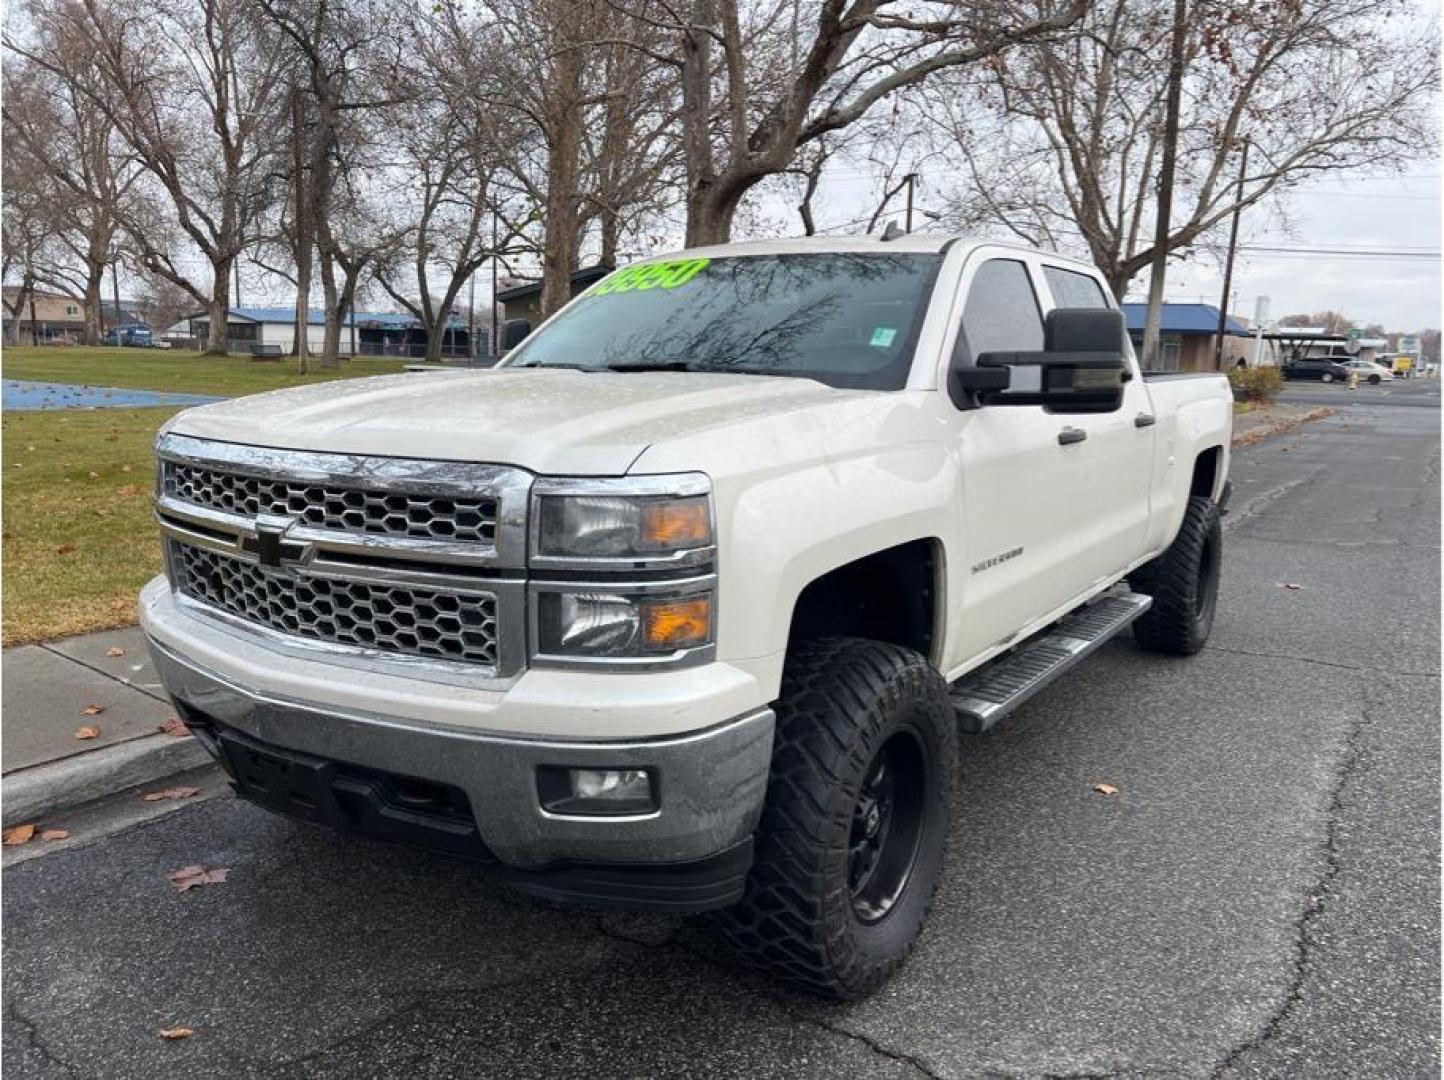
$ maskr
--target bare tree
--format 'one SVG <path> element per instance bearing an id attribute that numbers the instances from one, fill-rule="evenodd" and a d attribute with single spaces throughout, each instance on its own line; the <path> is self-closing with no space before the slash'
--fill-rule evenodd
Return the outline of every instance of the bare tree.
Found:
<path id="1" fill-rule="evenodd" d="M 1038 12 L 1019 17 L 1015 3 L 995 2 L 941 4 L 923 14 L 899 8 L 890 0 L 820 0 L 800 6 L 793 0 L 744 7 L 738 0 L 689 0 L 685 13 L 658 20 L 673 29 L 681 42 L 672 59 L 681 85 L 683 134 L 687 166 L 687 245 L 726 242 L 740 201 L 760 181 L 790 169 L 799 148 L 861 120 L 877 104 L 941 71 L 974 65 L 1019 44 L 1047 40 L 1078 21 L 1090 0 L 1047 1 Z M 793 35 L 778 32 L 784 20 L 792 20 Z"/>
<path id="2" fill-rule="evenodd" d="M 3 225 L 0 229 L 0 280 L 17 282 L 14 293 L 5 299 L 4 306 L 8 319 L 5 336 L 9 344 L 20 344 L 20 328 L 28 309 L 33 310 L 34 290 L 48 277 L 47 268 L 52 265 L 56 230 L 51 211 L 55 190 L 41 163 L 26 152 L 23 146 L 10 145 L 3 159 Z M 31 316 L 31 344 L 36 344 L 34 320 Z"/>
<path id="3" fill-rule="evenodd" d="M 66 78 L 59 78 L 30 60 L 7 64 L 4 76 L 3 128 L 12 152 L 18 147 L 45 171 L 54 193 L 49 206 L 57 243 L 67 265 L 52 267 L 52 273 L 65 281 L 62 289 L 81 300 L 85 319 L 84 343 L 94 345 L 101 341 L 102 284 L 105 272 L 116 260 L 121 222 L 140 171 L 138 163 L 118 145 L 113 123 L 80 86 L 92 77 L 87 58 L 71 55 L 62 58 L 70 65 Z"/>
<path id="4" fill-rule="evenodd" d="M 147 172 L 154 194 L 165 201 L 136 211 L 126 228 L 142 266 L 175 282 L 209 310 L 208 352 L 225 352 L 231 271 L 238 256 L 253 239 L 260 215 L 272 196 L 274 178 L 268 169 L 281 97 L 284 52 L 251 0 L 135 0 L 122 6 L 113 0 L 60 0 L 31 7 L 32 36 L 6 38 L 6 46 L 64 80 L 75 67 L 68 59 L 78 52 L 89 57 L 88 80 L 75 85 L 103 114 Z M 161 204 L 176 227 L 176 233 L 201 253 L 210 271 L 208 282 L 184 270 L 185 254 L 155 239 Z"/>
<path id="5" fill-rule="evenodd" d="M 1322 172 L 1386 167 L 1427 150 L 1435 142 L 1429 108 L 1438 81 L 1432 34 L 1411 32 L 1373 0 L 1298 0 L 1277 4 L 1246 4 L 1199 0 L 1188 7 L 1172 219 L 1164 243 L 1168 254 L 1188 249 L 1240 206 L 1248 208 Z M 940 81 L 928 98 L 931 113 L 954 144 L 964 179 L 951 199 L 950 216 L 959 226 L 998 226 L 1031 243 L 1085 247 L 1118 294 L 1155 258 L 1155 176 L 1163 152 L 1171 0 L 1099 0 L 1075 35 L 1019 50 L 985 69 L 985 78 Z M 1234 173 L 1244 137 L 1253 149 L 1240 196 Z"/>

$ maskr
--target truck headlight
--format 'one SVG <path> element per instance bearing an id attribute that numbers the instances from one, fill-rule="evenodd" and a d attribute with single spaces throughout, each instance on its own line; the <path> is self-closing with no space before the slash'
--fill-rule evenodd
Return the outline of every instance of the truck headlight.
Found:
<path id="1" fill-rule="evenodd" d="M 710 486 L 705 476 L 690 475 L 591 480 L 539 478 L 533 488 L 533 564 L 545 566 L 608 566 L 618 569 L 644 568 L 653 565 L 688 565 L 711 560 L 714 543 Z"/>
<path id="2" fill-rule="evenodd" d="M 538 587 L 536 594 L 536 656 L 556 660 L 629 661 L 664 660 L 711 644 L 714 637 L 713 596 L 712 590 L 654 594 L 592 589 L 582 586 L 574 590 L 551 584 Z"/>

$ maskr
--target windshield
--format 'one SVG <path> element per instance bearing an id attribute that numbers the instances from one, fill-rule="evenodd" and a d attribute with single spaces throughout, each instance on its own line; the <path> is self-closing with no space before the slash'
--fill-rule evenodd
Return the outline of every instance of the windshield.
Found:
<path id="1" fill-rule="evenodd" d="M 683 259 L 639 264 L 616 272 L 590 289 L 510 356 L 506 366 L 560 366 L 586 369 L 709 371 L 809 377 L 833 386 L 893 390 L 905 385 L 917 334 L 942 257 L 925 253 L 817 253 Z"/>

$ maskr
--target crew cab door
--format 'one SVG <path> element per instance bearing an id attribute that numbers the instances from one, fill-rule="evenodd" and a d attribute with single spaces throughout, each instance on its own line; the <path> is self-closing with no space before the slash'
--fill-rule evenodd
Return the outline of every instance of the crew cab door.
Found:
<path id="1" fill-rule="evenodd" d="M 1112 413 L 1058 414 L 1037 405 L 991 405 L 955 409 L 953 427 L 961 480 L 958 547 L 962 564 L 948 573 L 961 595 L 961 604 L 951 609 L 948 666 L 965 663 L 1008 644 L 1044 619 L 1062 614 L 1100 581 L 1121 572 L 1142 549 L 1147 525 L 1153 428 L 1137 417 L 1147 414 L 1147 393 L 1134 365 L 1121 408 Z M 1054 306 L 1091 306 L 1083 303 L 1057 303 L 1038 256 L 1002 248 L 981 248 L 973 253 L 962 277 L 957 315 L 958 341 L 965 364 L 985 352 L 1028 352 L 1043 349 L 1045 312 Z M 1100 306 L 1109 306 L 1096 282 L 1080 274 L 1095 289 Z M 1059 281 L 1059 293 L 1073 283 Z"/>

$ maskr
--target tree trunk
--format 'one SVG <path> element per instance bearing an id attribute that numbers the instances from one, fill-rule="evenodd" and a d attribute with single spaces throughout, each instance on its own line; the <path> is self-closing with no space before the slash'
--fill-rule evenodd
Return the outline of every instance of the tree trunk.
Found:
<path id="1" fill-rule="evenodd" d="M 581 49 L 563 48 L 553 62 L 549 91 L 552 96 L 549 123 L 545 233 L 543 248 L 543 283 L 540 315 L 545 319 L 566 304 L 571 297 L 570 276 L 577 269 L 579 212 L 577 194 L 583 119 L 580 103 L 582 56 Z M 559 43 L 566 46 L 575 35 L 575 12 L 558 27 Z"/>
<path id="2" fill-rule="evenodd" d="M 733 222 L 742 198 L 753 183 L 731 183 L 713 182 L 688 199 L 686 247 L 696 247 L 730 242 Z"/>
<path id="3" fill-rule="evenodd" d="M 323 287 L 324 321 L 323 347 L 319 364 L 324 368 L 339 368 L 339 356 L 341 323 L 345 313 L 345 307 L 338 294 L 335 271 L 335 260 L 323 250 L 320 257 L 321 278 Z"/>
<path id="4" fill-rule="evenodd" d="M 101 312 L 103 276 L 105 268 L 105 263 L 92 264 L 87 267 L 87 276 L 83 304 L 85 327 L 83 343 L 90 346 L 101 345 L 103 334 Z M 113 324 L 119 326 L 119 311 L 114 313 Z"/>
<path id="5" fill-rule="evenodd" d="M 609 209 L 602 212 L 600 222 L 600 251 L 599 262 L 601 266 L 613 267 L 617 265 L 619 239 L 619 218 L 615 211 Z"/>
<path id="6" fill-rule="evenodd" d="M 223 261 L 212 261 L 213 286 L 208 305 L 209 321 L 205 355 L 226 355 L 228 351 L 229 279 L 233 260 L 228 258 Z"/>
<path id="7" fill-rule="evenodd" d="M 444 337 L 449 320 L 449 313 L 443 312 L 437 314 L 427 326 L 427 346 L 424 358 L 426 362 L 440 363 Z"/>
<path id="8" fill-rule="evenodd" d="M 1176 152 L 1178 139 L 1181 90 L 1184 72 L 1184 51 L 1186 28 L 1186 0 L 1174 0 L 1174 8 L 1167 101 L 1155 225 L 1155 247 L 1142 342 L 1142 368 L 1157 370 L 1159 359 L 1161 315 L 1168 253 Z"/>
<path id="9" fill-rule="evenodd" d="M 20 332 L 29 295 L 33 289 L 33 279 L 28 271 L 23 275 L 21 284 L 17 292 L 10 327 L 10 343 L 18 346 L 20 342 Z M 32 325 L 32 344 L 34 334 Z"/>

